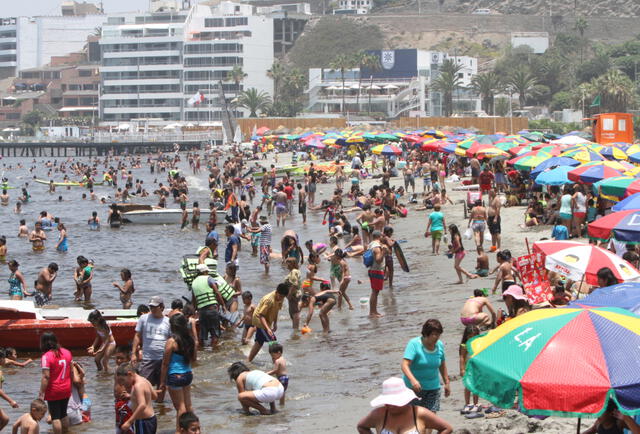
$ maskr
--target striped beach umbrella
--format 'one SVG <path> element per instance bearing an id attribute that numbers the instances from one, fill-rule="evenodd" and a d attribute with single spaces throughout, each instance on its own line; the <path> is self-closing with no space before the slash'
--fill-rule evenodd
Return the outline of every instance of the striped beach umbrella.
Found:
<path id="1" fill-rule="evenodd" d="M 394 145 L 385 144 L 383 145 L 378 145 L 371 148 L 371 152 L 377 155 L 389 156 L 402 154 L 402 150 L 396 146 Z"/>
<path id="2" fill-rule="evenodd" d="M 605 165 L 584 165 L 575 168 L 568 172 L 568 179 L 575 182 L 586 183 L 594 183 L 604 179 L 622 176 L 622 172 L 609 167 Z"/>

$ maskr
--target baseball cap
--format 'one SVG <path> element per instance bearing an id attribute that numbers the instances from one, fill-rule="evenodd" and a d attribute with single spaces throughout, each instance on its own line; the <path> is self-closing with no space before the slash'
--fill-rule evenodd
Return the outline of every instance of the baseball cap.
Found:
<path id="1" fill-rule="evenodd" d="M 159 296 L 152 296 L 148 304 L 149 306 L 154 307 L 161 305 L 164 305 L 163 298 Z"/>

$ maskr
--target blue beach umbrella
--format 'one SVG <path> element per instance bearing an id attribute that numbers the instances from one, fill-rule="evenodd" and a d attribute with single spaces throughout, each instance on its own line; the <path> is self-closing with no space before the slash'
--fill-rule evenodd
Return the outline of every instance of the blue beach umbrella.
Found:
<path id="1" fill-rule="evenodd" d="M 562 185 L 572 183 L 568 178 L 567 173 L 574 168 L 571 166 L 560 166 L 553 169 L 540 173 L 535 179 L 535 183 L 539 185 Z"/>
<path id="2" fill-rule="evenodd" d="M 593 292 L 583 299 L 571 302 L 569 306 L 578 308 L 599 307 L 616 307 L 628 310 L 640 315 L 640 282 L 626 282 L 623 283 L 597 289 Z"/>
<path id="3" fill-rule="evenodd" d="M 582 163 L 572 158 L 568 157 L 553 157 L 544 161 L 535 167 L 532 171 L 530 175 L 534 179 L 537 175 L 546 170 L 558 166 L 578 166 Z"/>
<path id="4" fill-rule="evenodd" d="M 612 207 L 612 211 L 617 212 L 617 211 L 634 210 L 640 210 L 640 193 L 635 193 L 617 203 Z"/>

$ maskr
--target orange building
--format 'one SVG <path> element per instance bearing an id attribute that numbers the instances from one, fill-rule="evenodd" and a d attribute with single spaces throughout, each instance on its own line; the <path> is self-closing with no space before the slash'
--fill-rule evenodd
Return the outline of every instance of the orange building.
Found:
<path id="1" fill-rule="evenodd" d="M 634 137 L 633 118 L 631 114 L 625 113 L 603 113 L 594 115 L 591 119 L 593 122 L 593 134 L 596 142 L 602 144 L 621 142 L 629 143 L 633 143 Z"/>

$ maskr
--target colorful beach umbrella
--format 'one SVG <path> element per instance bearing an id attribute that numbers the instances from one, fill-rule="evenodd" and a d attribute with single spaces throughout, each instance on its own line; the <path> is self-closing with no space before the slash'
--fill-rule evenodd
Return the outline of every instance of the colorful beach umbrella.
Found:
<path id="1" fill-rule="evenodd" d="M 629 196 L 617 203 L 612 207 L 612 211 L 617 212 L 617 211 L 634 210 L 640 210 L 640 193 L 636 193 Z"/>
<path id="2" fill-rule="evenodd" d="M 599 152 L 601 155 L 610 160 L 627 160 L 628 156 L 625 151 L 615 146 L 604 146 Z"/>
<path id="3" fill-rule="evenodd" d="M 640 414 L 640 317 L 623 309 L 607 307 L 588 309 L 566 308 L 534 310 L 509 320 L 495 329 L 472 339 L 467 345 L 470 356 L 466 366 L 464 384 L 467 389 L 500 407 L 512 408 L 516 397 L 523 412 L 531 415 L 590 416 L 602 414 L 612 400 L 623 414 L 632 415 Z"/>
<path id="4" fill-rule="evenodd" d="M 542 172 L 548 169 L 553 168 L 559 166 L 569 166 L 573 167 L 578 166 L 582 163 L 578 161 L 569 157 L 552 157 L 537 165 L 531 172 L 531 176 L 535 177 Z"/>
<path id="5" fill-rule="evenodd" d="M 536 155 L 532 155 L 521 157 L 517 157 L 517 162 L 516 159 L 509 160 L 509 161 L 514 161 L 513 166 L 517 170 L 525 171 L 529 171 L 551 157 L 551 155 L 547 153 L 541 151 Z"/>
<path id="6" fill-rule="evenodd" d="M 398 155 L 402 154 L 402 150 L 396 146 L 394 145 L 384 144 L 386 145 L 378 145 L 371 148 L 371 152 L 377 155 L 382 155 L 387 156 Z"/>
<path id="7" fill-rule="evenodd" d="M 560 166 L 537 174 L 535 178 L 535 183 L 539 185 L 562 185 L 572 183 L 569 179 L 567 175 L 573 168 L 570 166 Z"/>
<path id="8" fill-rule="evenodd" d="M 601 193 L 610 196 L 620 197 L 620 198 L 628 196 L 632 194 L 640 192 L 640 178 L 622 176 L 620 177 L 609 178 L 594 184 L 594 187 L 599 189 Z"/>
<path id="9" fill-rule="evenodd" d="M 432 141 L 424 142 L 420 145 L 420 149 L 423 151 L 432 152 L 442 152 L 442 149 L 449 145 L 449 143 L 445 141 L 441 140 L 430 140 Z"/>
<path id="10" fill-rule="evenodd" d="M 572 280 L 579 281 L 583 279 L 589 284 L 598 285 L 597 272 L 604 267 L 609 267 L 619 282 L 631 281 L 640 278 L 640 274 L 636 268 L 626 261 L 608 250 L 590 244 L 571 247 L 546 255 L 545 262 L 545 268 Z"/>
<path id="11" fill-rule="evenodd" d="M 533 244 L 533 249 L 534 253 L 540 254 L 543 256 L 549 255 L 564 249 L 571 247 L 584 246 L 585 244 L 580 242 L 567 240 L 541 240 L 543 241 L 538 241 Z"/>
<path id="12" fill-rule="evenodd" d="M 628 310 L 636 314 L 640 314 L 640 282 L 625 282 L 627 283 L 618 284 L 597 289 L 583 299 L 571 302 L 569 306 L 578 308 L 601 307 L 615 307 Z"/>
<path id="13" fill-rule="evenodd" d="M 568 177 L 571 181 L 583 183 L 594 183 L 604 179 L 622 176 L 621 172 L 605 165 L 583 165 L 573 169 L 568 172 Z"/>
<path id="14" fill-rule="evenodd" d="M 579 149 L 562 152 L 559 156 L 565 156 L 570 157 L 579 161 L 583 163 L 594 161 L 600 161 L 604 160 L 604 157 L 598 153 L 585 147 L 582 147 Z"/>
<path id="15" fill-rule="evenodd" d="M 607 241 L 612 237 L 621 242 L 637 244 L 640 243 L 640 210 L 628 210 L 611 213 L 588 224 L 588 231 L 589 237 L 603 241 Z"/>

